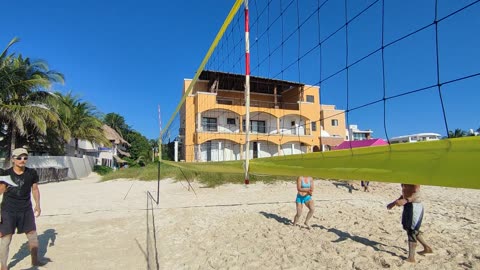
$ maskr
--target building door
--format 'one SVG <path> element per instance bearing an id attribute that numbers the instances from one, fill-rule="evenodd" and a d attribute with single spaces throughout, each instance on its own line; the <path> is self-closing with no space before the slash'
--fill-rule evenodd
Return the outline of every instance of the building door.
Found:
<path id="1" fill-rule="evenodd" d="M 207 161 L 211 161 L 212 159 L 212 143 L 213 142 L 209 141 L 205 143 L 206 147 L 206 149 Z"/>
<path id="2" fill-rule="evenodd" d="M 253 142 L 253 158 L 258 158 L 258 144 L 257 142 Z"/>

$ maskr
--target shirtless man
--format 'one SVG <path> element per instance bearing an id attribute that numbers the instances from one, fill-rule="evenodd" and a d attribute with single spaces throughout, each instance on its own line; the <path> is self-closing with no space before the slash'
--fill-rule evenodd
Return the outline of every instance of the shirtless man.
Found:
<path id="1" fill-rule="evenodd" d="M 420 185 L 402 184 L 402 195 L 396 200 L 387 205 L 387 209 L 391 209 L 395 206 L 403 206 L 402 221 L 403 228 L 407 232 L 409 249 L 409 255 L 406 261 L 414 263 L 415 261 L 415 252 L 417 241 L 420 242 L 424 249 L 423 251 L 419 252 L 420 255 L 424 255 L 429 253 L 433 253 L 432 249 L 424 240 L 420 231 L 421 224 L 423 219 L 424 209 L 420 199 Z"/>

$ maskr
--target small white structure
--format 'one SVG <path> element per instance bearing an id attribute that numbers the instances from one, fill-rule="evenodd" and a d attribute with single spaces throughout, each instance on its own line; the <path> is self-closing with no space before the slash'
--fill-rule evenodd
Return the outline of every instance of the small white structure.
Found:
<path id="1" fill-rule="evenodd" d="M 478 131 L 475 131 L 472 129 L 469 130 L 469 135 L 472 136 L 479 136 L 480 134 Z"/>
<path id="2" fill-rule="evenodd" d="M 358 125 L 349 125 L 348 129 L 346 129 L 346 141 L 351 141 L 366 140 L 371 139 L 371 134 L 374 132 L 371 130 L 360 130 L 358 127 Z"/>
<path id="3" fill-rule="evenodd" d="M 106 125 L 103 125 L 103 130 L 106 137 L 111 143 L 111 147 L 98 147 L 98 156 L 96 164 L 111 167 L 116 169 L 127 162 L 118 156 L 120 155 L 130 157 L 130 154 L 126 150 L 125 146 L 130 146 L 130 144 L 112 128 Z"/>
<path id="4" fill-rule="evenodd" d="M 437 133 L 419 133 L 417 134 L 407 135 L 390 138 L 389 142 L 392 144 L 397 143 L 408 143 L 413 142 L 428 141 L 439 140 L 441 137 L 441 135 Z"/>
<path id="5" fill-rule="evenodd" d="M 78 144 L 77 155 L 78 157 L 87 156 L 97 157 L 98 155 L 98 149 L 99 145 L 85 140 L 78 140 Z M 65 145 L 65 155 L 68 156 L 75 157 L 75 140 L 71 139 L 69 143 Z"/>

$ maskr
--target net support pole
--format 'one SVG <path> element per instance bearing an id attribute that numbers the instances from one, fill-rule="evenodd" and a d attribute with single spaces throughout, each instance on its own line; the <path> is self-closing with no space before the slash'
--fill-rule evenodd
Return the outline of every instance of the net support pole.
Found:
<path id="1" fill-rule="evenodd" d="M 159 130 L 158 149 L 158 160 L 157 187 L 157 200 L 156 202 L 158 206 L 159 204 L 159 200 L 160 184 L 160 180 L 161 174 L 160 169 L 161 171 L 162 150 L 162 127 L 161 116 L 160 105 L 158 105 L 158 110 L 159 126 Z"/>
<path id="2" fill-rule="evenodd" d="M 245 130 L 246 134 L 245 145 L 245 149 L 246 153 L 245 158 L 245 185 L 249 185 L 249 166 L 250 134 L 250 57 L 249 46 L 250 48 L 249 41 L 249 17 L 248 0 L 244 0 L 245 18 L 245 65 L 246 69 L 245 74 L 245 105 L 246 109 Z"/>

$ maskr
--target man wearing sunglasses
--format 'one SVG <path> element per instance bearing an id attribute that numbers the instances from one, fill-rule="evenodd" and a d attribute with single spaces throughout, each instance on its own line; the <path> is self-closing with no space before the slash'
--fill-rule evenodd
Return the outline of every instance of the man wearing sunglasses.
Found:
<path id="1" fill-rule="evenodd" d="M 27 237 L 33 266 L 44 266 L 46 262 L 39 261 L 38 254 L 38 238 L 36 230 L 35 216 L 37 217 L 41 215 L 40 200 L 40 194 L 38 186 L 39 177 L 35 170 L 26 167 L 28 156 L 28 151 L 23 148 L 16 148 L 12 153 L 12 160 L 13 166 L 9 169 L 5 171 L 17 186 L 11 186 L 5 191 L 1 206 L 1 213 L 2 219 L 0 225 L 0 256 L 1 270 L 7 270 L 8 255 L 10 242 L 15 231 L 19 234 L 25 233 Z M 36 208 L 32 209 L 31 195 L 32 193 Z"/>

